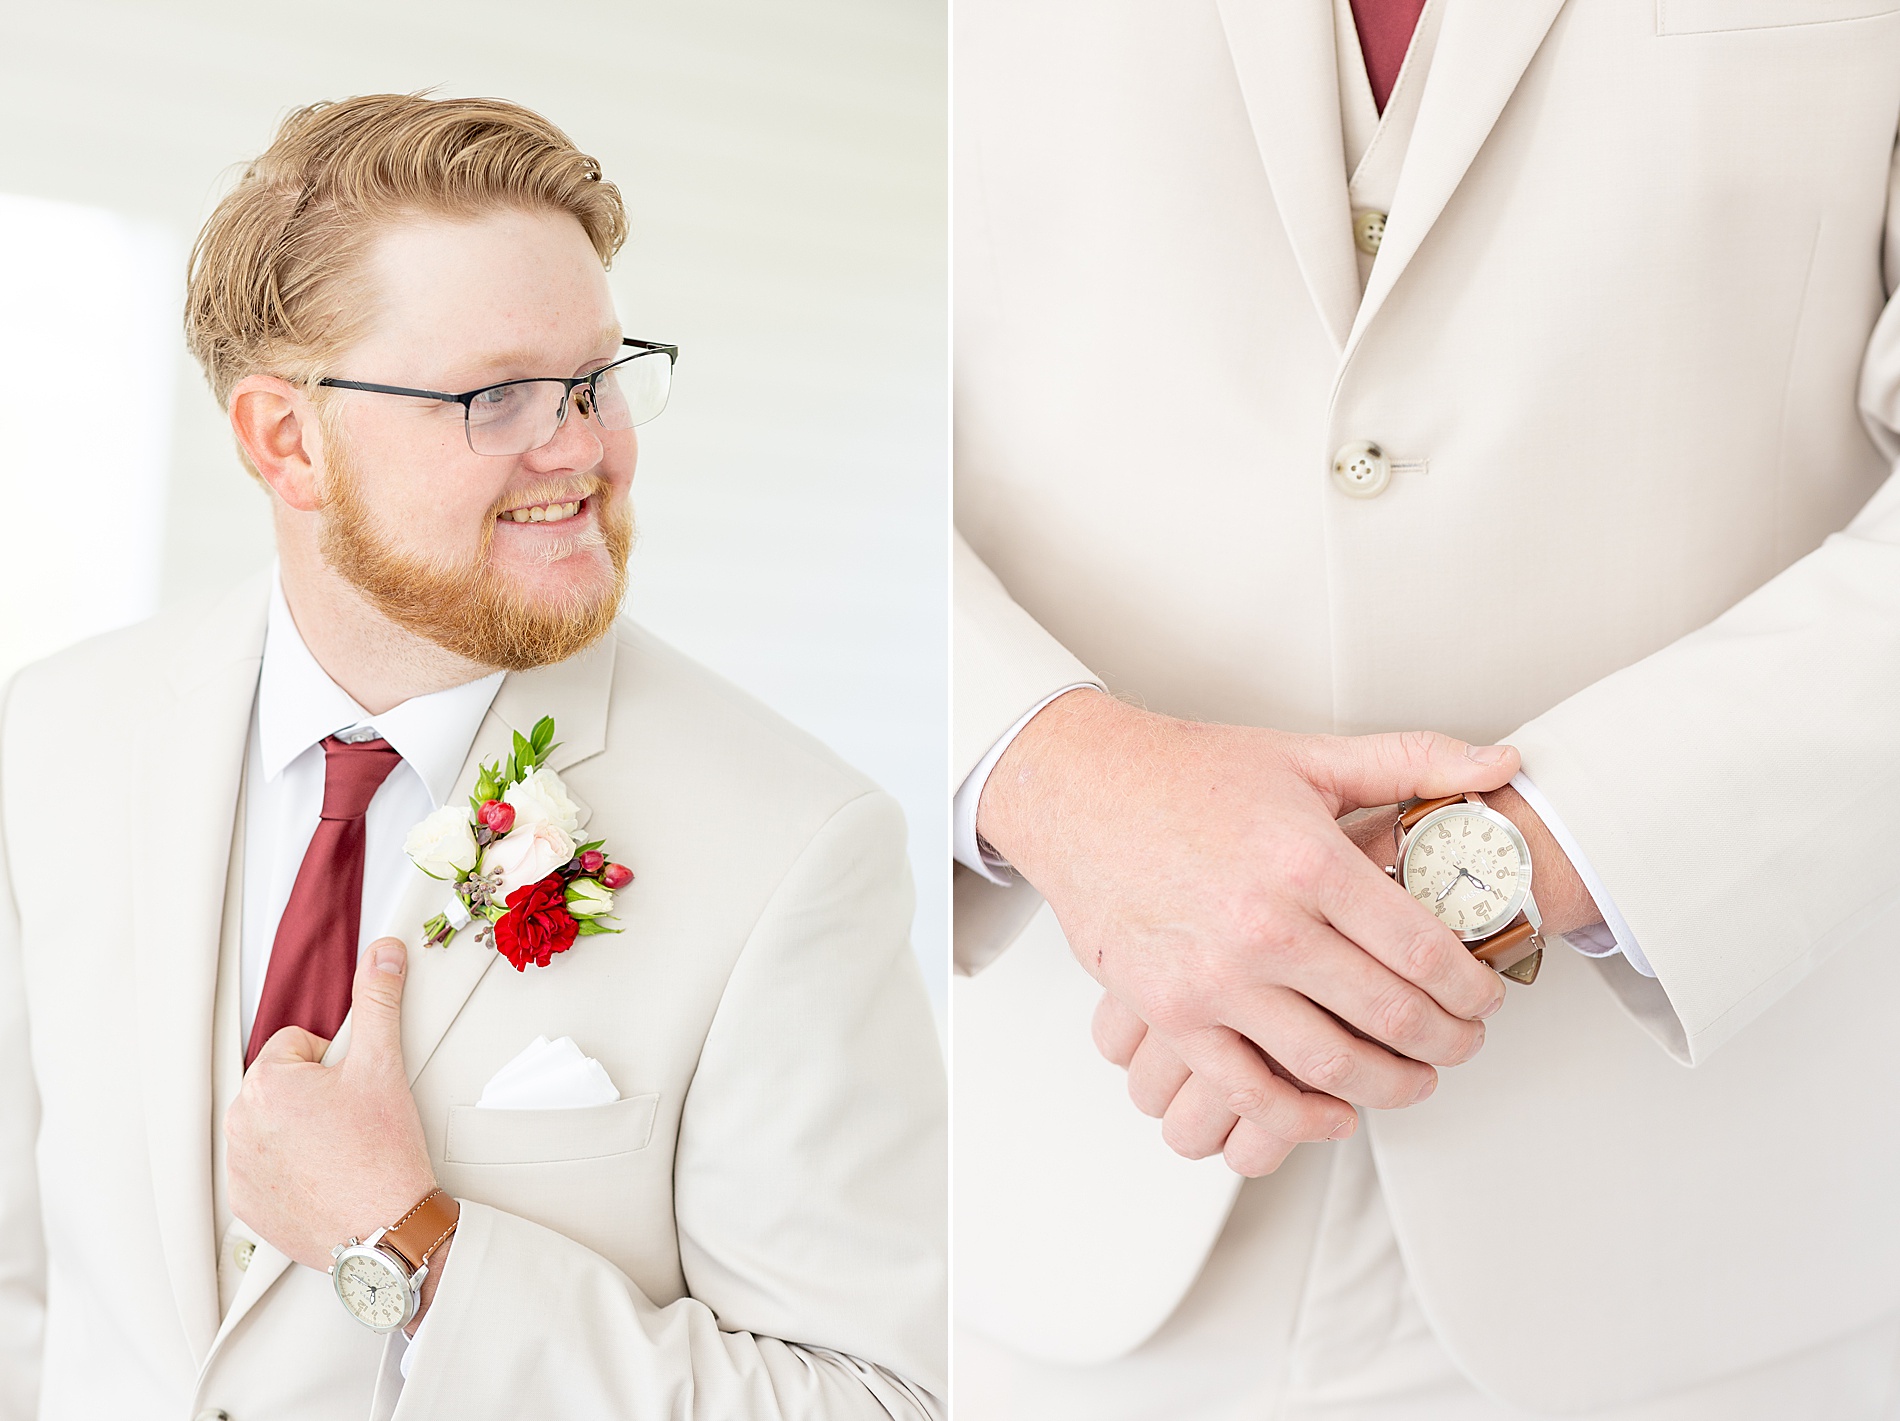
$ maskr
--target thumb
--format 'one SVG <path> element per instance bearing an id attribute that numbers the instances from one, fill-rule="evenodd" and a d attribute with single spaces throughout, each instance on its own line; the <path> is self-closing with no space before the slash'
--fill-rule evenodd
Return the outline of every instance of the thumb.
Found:
<path id="1" fill-rule="evenodd" d="M 372 1063 L 401 1062 L 400 1017 L 406 966 L 406 948 L 400 939 L 385 937 L 372 942 L 360 952 L 353 987 L 350 1048 L 347 1059 L 356 1059 L 360 1056 Z"/>
<path id="2" fill-rule="evenodd" d="M 1311 737 L 1306 748 L 1308 779 L 1332 803 L 1335 816 L 1352 809 L 1398 803 L 1412 797 L 1427 798 L 1497 789 L 1508 783 L 1522 765 L 1517 749 L 1508 745 L 1472 746 L 1451 737 L 1428 731 L 1406 731 L 1354 737 Z"/>

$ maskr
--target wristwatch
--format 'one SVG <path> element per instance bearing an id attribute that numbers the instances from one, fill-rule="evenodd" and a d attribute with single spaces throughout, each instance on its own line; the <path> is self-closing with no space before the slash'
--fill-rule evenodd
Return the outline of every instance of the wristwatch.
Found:
<path id="1" fill-rule="evenodd" d="M 459 1220 L 459 1203 L 438 1187 L 428 1194 L 394 1224 L 378 1230 L 363 1241 L 353 1238 L 331 1250 L 334 1261 L 329 1270 L 337 1295 L 351 1315 L 374 1332 L 388 1333 L 406 1325 L 418 1311 L 421 1287 L 428 1274 L 428 1260 L 455 1229 Z"/>
<path id="2" fill-rule="evenodd" d="M 1505 976 L 1524 985 L 1534 981 L 1542 961 L 1541 916 L 1532 894 L 1532 866 L 1526 841 L 1511 820 L 1486 805 L 1476 794 L 1413 801 L 1403 808 L 1393 830 L 1398 844 L 1396 862 L 1386 871 L 1461 938 L 1473 955 Z"/>

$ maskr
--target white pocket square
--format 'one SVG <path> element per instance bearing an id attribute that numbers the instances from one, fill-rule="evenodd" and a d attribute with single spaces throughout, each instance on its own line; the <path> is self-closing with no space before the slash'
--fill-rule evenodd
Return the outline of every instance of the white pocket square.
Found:
<path id="1" fill-rule="evenodd" d="M 477 1103 L 477 1108 L 502 1109 L 539 1109 L 595 1106 L 619 1101 L 619 1092 L 599 1062 L 582 1054 L 570 1036 L 551 1042 L 544 1036 L 539 1036 L 497 1072 L 487 1083 Z"/>

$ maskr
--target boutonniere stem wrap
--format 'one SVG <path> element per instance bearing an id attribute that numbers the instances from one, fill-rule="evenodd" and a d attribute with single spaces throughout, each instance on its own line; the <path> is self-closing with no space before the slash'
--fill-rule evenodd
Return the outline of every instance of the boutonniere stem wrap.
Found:
<path id="1" fill-rule="evenodd" d="M 615 894 L 634 879 L 631 870 L 608 859 L 603 841 L 577 842 L 578 813 L 558 776 L 543 763 L 556 747 L 554 720 L 544 716 L 526 737 L 516 732 L 509 760 L 482 766 L 467 808 L 455 804 L 436 811 L 410 831 L 404 848 L 423 873 L 453 885 L 449 905 L 424 924 L 425 948 L 446 944 L 463 928 L 479 923 L 476 940 L 491 942 L 521 972 L 531 963 L 543 967 L 581 937 L 621 931 L 603 921 L 613 913 Z"/>

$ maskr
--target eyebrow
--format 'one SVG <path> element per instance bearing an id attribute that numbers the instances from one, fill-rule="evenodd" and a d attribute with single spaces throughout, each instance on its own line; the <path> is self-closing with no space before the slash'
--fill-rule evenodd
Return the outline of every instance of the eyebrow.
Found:
<path id="1" fill-rule="evenodd" d="M 541 362 L 540 353 L 522 348 L 514 348 L 481 355 L 469 361 L 466 368 L 487 370 L 500 369 L 527 369 Z M 623 336 L 623 327 L 617 322 L 602 327 L 596 341 L 597 346 L 618 349 Z"/>

